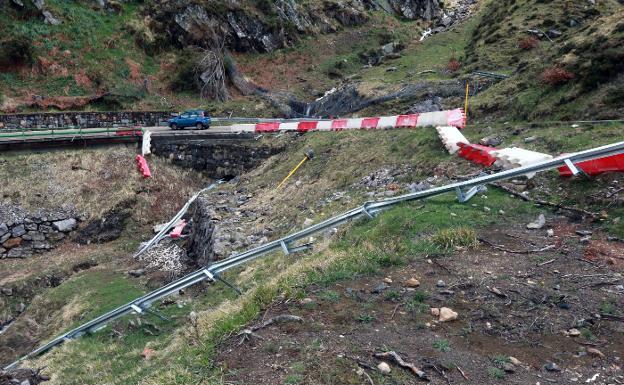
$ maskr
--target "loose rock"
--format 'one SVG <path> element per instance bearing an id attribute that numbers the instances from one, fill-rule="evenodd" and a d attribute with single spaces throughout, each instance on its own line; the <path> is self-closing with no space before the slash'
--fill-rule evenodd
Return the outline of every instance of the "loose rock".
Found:
<path id="1" fill-rule="evenodd" d="M 443 308 L 440 308 L 439 321 L 442 322 L 447 322 L 455 320 L 458 318 L 458 313 L 449 308 L 445 307 L 441 307 Z"/>
<path id="2" fill-rule="evenodd" d="M 545 217 L 543 214 L 540 214 L 536 221 L 527 224 L 527 229 L 540 229 L 544 226 L 546 222 Z"/>
<path id="3" fill-rule="evenodd" d="M 588 349 L 587 347 L 587 353 L 593 356 L 601 358 L 605 358 L 606 357 L 604 353 L 603 353 L 599 350 L 598 349 L 589 347 Z"/>
<path id="4" fill-rule="evenodd" d="M 391 371 L 391 369 L 389 365 L 385 362 L 380 362 L 377 367 L 379 371 L 383 374 L 389 374 Z"/>
<path id="5" fill-rule="evenodd" d="M 410 287 L 416 287 L 420 286 L 420 281 L 417 279 L 412 277 L 404 282 L 405 286 Z"/>
<path id="6" fill-rule="evenodd" d="M 560 372 L 561 370 L 559 366 L 555 363 L 554 362 L 550 362 L 545 365 L 544 364 L 544 369 L 548 371 L 556 372 Z"/>

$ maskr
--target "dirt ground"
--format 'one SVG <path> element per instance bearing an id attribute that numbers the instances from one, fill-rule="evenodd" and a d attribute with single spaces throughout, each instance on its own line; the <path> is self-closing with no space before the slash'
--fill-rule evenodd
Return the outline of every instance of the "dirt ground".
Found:
<path id="1" fill-rule="evenodd" d="M 581 242 L 577 230 L 591 230 L 587 225 L 570 222 L 564 217 L 550 217 L 542 230 L 527 230 L 525 224 L 510 224 L 508 228 L 491 228 L 480 232 L 479 236 L 492 244 L 482 243 L 477 249 L 456 251 L 449 256 L 421 255 L 404 267 L 387 269 L 383 275 L 336 283 L 328 287 L 307 287 L 304 300 L 274 303 L 254 325 L 278 315 L 289 314 L 302 317 L 303 321 L 275 324 L 255 331 L 258 336 L 242 342 L 242 336 L 232 336 L 219 347 L 216 365 L 222 367 L 225 384 L 410 384 L 424 381 L 391 360 L 385 360 L 390 366 L 391 374 L 381 374 L 374 353 L 395 351 L 406 361 L 424 370 L 431 384 L 573 384 L 577 383 L 624 384 L 624 287 L 624 243 L 606 240 L 605 234 L 593 233 L 589 242 Z M 430 313 L 430 307 L 450 307 L 460 315 L 456 321 L 441 323 Z M 418 288 L 407 288 L 404 282 L 411 278 L 417 278 L 421 283 Z M 548 236 L 547 229 L 554 230 L 554 236 Z"/>

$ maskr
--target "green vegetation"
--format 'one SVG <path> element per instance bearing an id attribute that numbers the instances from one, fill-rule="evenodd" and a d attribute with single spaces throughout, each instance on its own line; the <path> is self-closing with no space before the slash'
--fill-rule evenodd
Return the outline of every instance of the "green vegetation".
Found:
<path id="1" fill-rule="evenodd" d="M 501 366 L 503 365 L 511 362 L 509 356 L 501 355 L 497 355 L 492 358 L 492 361 L 496 364 Z"/>
<path id="2" fill-rule="evenodd" d="M 489 376 L 496 379 L 500 380 L 505 378 L 505 372 L 501 369 L 494 367 L 489 367 L 487 370 Z"/>
<path id="3" fill-rule="evenodd" d="M 357 318 L 358 322 L 365 323 L 370 323 L 374 320 L 374 316 L 373 316 L 369 314 L 360 314 Z"/>
<path id="4" fill-rule="evenodd" d="M 441 352 L 447 352 L 451 351 L 450 343 L 448 340 L 444 339 L 438 339 L 433 342 L 433 347 L 437 350 Z"/>
<path id="5" fill-rule="evenodd" d="M 445 251 L 455 250 L 456 248 L 465 247 L 474 247 L 478 245 L 477 235 L 473 229 L 463 227 L 461 228 L 443 229 L 438 231 L 433 235 L 432 240 L 433 244 Z"/>

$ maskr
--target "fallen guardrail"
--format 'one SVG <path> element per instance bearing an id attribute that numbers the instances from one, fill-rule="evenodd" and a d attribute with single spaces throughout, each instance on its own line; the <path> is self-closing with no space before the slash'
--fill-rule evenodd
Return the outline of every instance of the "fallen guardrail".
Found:
<path id="1" fill-rule="evenodd" d="M 22 360 L 38 356 L 63 343 L 89 333 L 93 333 L 103 328 L 110 322 L 127 314 L 134 312 L 141 314 L 151 312 L 150 307 L 156 301 L 187 287 L 206 280 L 213 283 L 221 273 L 245 263 L 252 261 L 270 252 L 281 251 L 287 255 L 305 248 L 293 246 L 296 242 L 307 239 L 314 234 L 332 228 L 361 217 L 372 217 L 379 212 L 404 202 L 423 199 L 447 193 L 455 192 L 461 202 L 464 202 L 476 193 L 484 184 L 518 177 L 526 174 L 540 172 L 557 168 L 563 166 L 574 167 L 574 163 L 583 162 L 618 154 L 624 153 L 624 142 L 616 143 L 554 158 L 537 163 L 483 176 L 468 180 L 426 190 L 377 201 L 368 202 L 363 205 L 281 238 L 264 244 L 239 254 L 207 266 L 104 314 L 57 337 L 6 367 L 6 370 L 16 367 Z"/>

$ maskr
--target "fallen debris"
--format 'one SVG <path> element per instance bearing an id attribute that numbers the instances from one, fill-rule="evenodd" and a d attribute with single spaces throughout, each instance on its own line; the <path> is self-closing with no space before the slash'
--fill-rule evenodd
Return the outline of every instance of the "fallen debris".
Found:
<path id="1" fill-rule="evenodd" d="M 421 379 L 427 379 L 426 373 L 417 367 L 413 364 L 405 362 L 395 351 L 386 352 L 374 353 L 374 357 L 382 359 L 383 358 L 391 358 L 395 363 L 404 368 L 408 369 L 417 376 Z"/>
<path id="2" fill-rule="evenodd" d="M 514 250 L 508 249 L 500 245 L 497 245 L 483 238 L 478 238 L 479 241 L 489 246 L 498 250 L 503 251 L 514 254 L 528 254 L 533 253 L 542 252 L 554 249 L 557 245 L 548 245 L 538 249 L 522 250 Z"/>
<path id="3" fill-rule="evenodd" d="M 0 385 L 11 385 L 16 384 L 23 385 L 27 384 L 32 385 L 36 385 L 51 379 L 49 377 L 41 374 L 42 369 L 35 370 L 26 368 L 18 369 L 5 371 L 0 369 Z"/>
<path id="4" fill-rule="evenodd" d="M 243 330 L 237 335 L 242 337 L 240 343 L 241 343 L 252 337 L 259 339 L 265 339 L 256 333 L 255 332 L 259 330 L 267 327 L 275 323 L 296 322 L 303 322 L 303 318 L 293 315 L 283 314 L 271 318 L 259 324 Z"/>
<path id="5" fill-rule="evenodd" d="M 527 224 L 527 229 L 539 229 L 543 228 L 546 222 L 545 217 L 543 214 L 540 214 L 536 221 Z"/>

